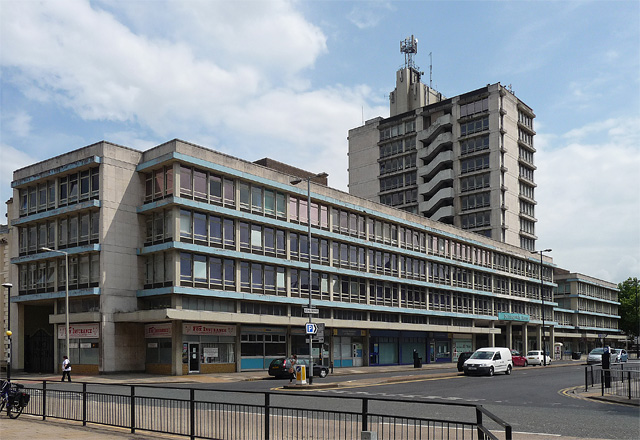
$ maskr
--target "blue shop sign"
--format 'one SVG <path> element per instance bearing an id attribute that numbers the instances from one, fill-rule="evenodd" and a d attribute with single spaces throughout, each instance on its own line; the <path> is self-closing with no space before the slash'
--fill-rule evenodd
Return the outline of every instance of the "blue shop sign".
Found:
<path id="1" fill-rule="evenodd" d="M 514 313 L 499 313 L 498 315 L 498 319 L 502 321 L 511 321 L 528 322 L 531 320 L 530 319 L 529 315 Z"/>

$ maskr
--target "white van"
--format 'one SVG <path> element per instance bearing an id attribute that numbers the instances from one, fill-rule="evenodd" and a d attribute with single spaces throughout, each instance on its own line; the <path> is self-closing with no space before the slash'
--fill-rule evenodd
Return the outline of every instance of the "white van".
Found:
<path id="1" fill-rule="evenodd" d="M 487 374 L 492 377 L 494 373 L 503 372 L 508 375 L 511 374 L 513 367 L 512 355 L 510 349 L 502 347 L 490 347 L 476 350 L 473 354 L 463 365 L 463 370 L 465 375 L 472 374 Z"/>

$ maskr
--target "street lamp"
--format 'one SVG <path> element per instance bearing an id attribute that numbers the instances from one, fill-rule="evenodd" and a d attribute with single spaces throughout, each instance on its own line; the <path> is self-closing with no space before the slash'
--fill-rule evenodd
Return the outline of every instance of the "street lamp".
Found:
<path id="1" fill-rule="evenodd" d="M 310 183 L 312 178 L 325 178 L 329 175 L 323 172 L 313 176 L 309 176 L 303 179 L 301 178 L 291 180 L 290 183 L 296 185 L 305 180 L 307 181 L 307 215 L 308 231 L 307 248 L 308 262 L 309 284 L 309 300 L 308 305 L 309 309 L 312 309 L 312 289 L 313 279 L 312 272 L 311 249 L 311 191 Z M 309 366 L 310 370 L 309 377 L 309 384 L 312 384 L 313 380 L 313 368 L 312 343 L 313 335 L 309 334 Z M 312 324 L 312 313 L 309 313 L 309 323 Z"/>
<path id="2" fill-rule="evenodd" d="M 12 283 L 3 283 L 2 286 L 6 288 L 8 292 L 7 305 L 7 328 L 5 333 L 8 338 L 9 344 L 9 349 L 7 359 L 7 381 L 10 382 L 11 376 L 11 366 L 12 344 L 12 333 L 10 329 L 10 324 L 11 308 L 10 303 Z"/>
<path id="3" fill-rule="evenodd" d="M 543 281 L 543 252 L 551 252 L 553 249 L 546 249 L 542 250 L 536 251 L 531 251 L 532 254 L 540 253 L 540 287 L 542 306 L 542 337 L 543 365 L 546 366 L 546 344 L 545 323 L 544 300 L 544 295 L 543 290 L 544 286 Z"/>
<path id="4" fill-rule="evenodd" d="M 69 332 L 70 334 L 69 315 L 69 273 L 68 252 L 53 249 L 45 247 L 41 247 L 40 250 L 43 251 L 58 253 L 60 254 L 64 254 L 65 258 L 65 267 L 66 271 L 65 282 L 66 283 L 65 290 L 65 304 L 66 332 L 66 353 L 67 359 L 71 360 L 70 359 Z"/>

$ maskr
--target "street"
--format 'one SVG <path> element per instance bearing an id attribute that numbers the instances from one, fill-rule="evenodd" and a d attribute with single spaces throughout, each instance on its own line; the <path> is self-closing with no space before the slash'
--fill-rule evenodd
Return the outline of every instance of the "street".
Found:
<path id="1" fill-rule="evenodd" d="M 541 433 L 582 438 L 615 439 L 640 439 L 640 408 L 582 399 L 572 393 L 572 388 L 584 386 L 584 365 L 560 366 L 553 365 L 548 367 L 516 367 L 510 376 L 498 375 L 491 377 L 462 376 L 454 369 L 442 370 L 449 375 L 440 378 L 421 374 L 420 370 L 398 374 L 379 374 L 352 376 L 330 376 L 325 379 L 314 379 L 315 383 L 327 382 L 340 383 L 339 387 L 314 391 L 309 393 L 327 396 L 386 398 L 402 399 L 413 402 L 462 402 L 480 404 L 512 425 L 515 432 Z M 262 381 L 240 382 L 212 387 L 218 389 L 264 391 L 279 389 L 289 381 L 271 379 Z M 447 418 L 452 417 L 451 408 L 429 408 L 437 413 L 429 415 Z M 334 400 L 331 404 L 343 410 L 350 403 Z M 383 383 L 393 377 L 397 382 Z M 630 361 L 628 366 L 635 365 Z"/>
<path id="2" fill-rule="evenodd" d="M 584 393 L 585 364 L 562 361 L 547 367 L 516 367 L 510 376 L 500 374 L 493 377 L 468 377 L 461 374 L 451 365 L 418 369 L 398 369 L 336 370 L 335 374 L 323 379 L 314 378 L 314 388 L 290 388 L 288 380 L 269 378 L 266 372 L 259 371 L 233 374 L 222 377 L 210 376 L 147 378 L 154 382 L 135 384 L 135 395 L 139 397 L 154 397 L 175 399 L 166 409 L 177 413 L 181 402 L 189 399 L 189 389 L 195 389 L 194 398 L 200 402 L 235 403 L 250 406 L 262 404 L 268 392 L 272 408 L 311 409 L 357 413 L 361 412 L 362 398 L 369 398 L 369 413 L 387 416 L 426 418 L 448 421 L 475 420 L 474 405 L 479 404 L 512 426 L 515 438 L 630 439 L 640 438 L 640 407 L 588 399 Z M 136 382 L 136 377 L 111 378 L 107 376 L 95 378 L 103 382 L 86 383 L 87 391 L 94 393 L 88 400 L 91 405 L 101 405 L 102 396 L 127 396 L 134 392 L 130 385 Z M 49 392 L 81 391 L 83 385 L 79 382 L 69 383 L 47 382 Z M 33 404 L 37 402 L 38 389 L 42 387 L 35 381 L 33 385 Z M 639 367 L 637 361 L 631 361 L 625 365 L 625 369 Z M 140 404 L 157 405 L 151 400 L 139 400 Z M 128 399 L 123 399 L 124 412 L 128 413 Z M 498 432 L 502 428 L 488 423 L 489 428 Z M 451 406 L 452 403 L 460 403 L 471 406 Z M 118 417 L 114 412 L 108 417 Z"/>

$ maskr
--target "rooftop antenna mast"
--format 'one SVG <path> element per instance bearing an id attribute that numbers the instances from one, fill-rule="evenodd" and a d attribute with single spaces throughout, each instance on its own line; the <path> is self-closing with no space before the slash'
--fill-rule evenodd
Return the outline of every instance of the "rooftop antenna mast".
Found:
<path id="1" fill-rule="evenodd" d="M 430 66 L 429 70 L 430 74 L 430 80 L 429 87 L 432 88 L 432 52 L 429 53 L 430 62 Z"/>
<path id="2" fill-rule="evenodd" d="M 411 36 L 404 39 L 406 40 L 400 42 L 400 50 L 405 56 L 405 68 L 409 68 L 418 71 L 418 69 L 415 65 L 413 55 L 417 53 L 418 40 L 412 35 Z"/>

